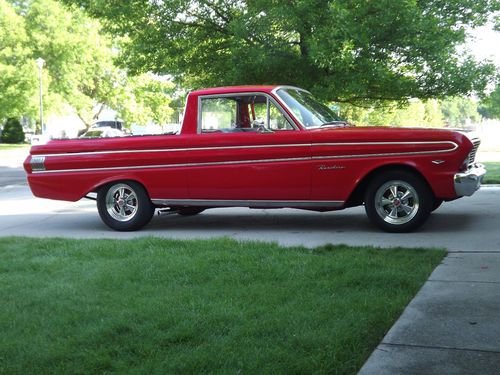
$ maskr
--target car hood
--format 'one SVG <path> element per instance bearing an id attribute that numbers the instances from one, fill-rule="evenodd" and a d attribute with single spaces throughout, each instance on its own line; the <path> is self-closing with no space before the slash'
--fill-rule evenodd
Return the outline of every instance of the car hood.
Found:
<path id="1" fill-rule="evenodd" d="M 310 130 L 313 138 L 325 136 L 329 138 L 334 137 L 340 137 L 344 140 L 349 139 L 370 141 L 372 140 L 379 141 L 452 141 L 460 143 L 465 139 L 472 140 L 478 138 L 476 133 L 471 131 L 452 129 L 435 128 L 407 127 L 366 126 L 364 127 L 349 127 L 327 128 L 319 128 Z"/>

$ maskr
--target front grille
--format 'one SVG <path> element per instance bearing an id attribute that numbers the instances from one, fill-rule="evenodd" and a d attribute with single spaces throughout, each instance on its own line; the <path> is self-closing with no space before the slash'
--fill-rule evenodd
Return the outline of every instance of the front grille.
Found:
<path id="1" fill-rule="evenodd" d="M 468 156 L 467 163 L 469 165 L 473 164 L 475 160 L 476 154 L 480 144 L 480 140 L 479 138 L 475 138 L 471 140 L 473 147 L 471 151 Z"/>

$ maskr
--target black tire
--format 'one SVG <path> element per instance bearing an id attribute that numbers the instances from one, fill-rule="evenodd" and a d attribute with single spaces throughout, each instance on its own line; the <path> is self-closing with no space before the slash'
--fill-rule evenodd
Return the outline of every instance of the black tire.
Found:
<path id="1" fill-rule="evenodd" d="M 132 231 L 137 230 L 149 223 L 154 214 L 155 208 L 150 199 L 146 191 L 142 185 L 133 181 L 122 181 L 108 184 L 104 186 L 98 191 L 97 198 L 97 206 L 99 214 L 103 222 L 109 227 L 118 231 Z"/>
<path id="2" fill-rule="evenodd" d="M 434 201 L 431 211 L 432 212 L 436 210 L 442 205 L 443 201 L 442 199 L 434 199 Z"/>
<path id="3" fill-rule="evenodd" d="M 391 171 L 375 176 L 369 184 L 365 194 L 365 209 L 368 217 L 374 224 L 383 230 L 388 232 L 399 233 L 409 232 L 414 230 L 421 226 L 428 218 L 432 209 L 434 202 L 434 196 L 426 181 L 416 174 L 406 171 Z"/>
<path id="4" fill-rule="evenodd" d="M 193 216 L 198 214 L 204 211 L 205 209 L 206 208 L 192 207 L 182 207 L 184 208 L 180 208 L 177 213 L 180 215 L 185 216 Z"/>

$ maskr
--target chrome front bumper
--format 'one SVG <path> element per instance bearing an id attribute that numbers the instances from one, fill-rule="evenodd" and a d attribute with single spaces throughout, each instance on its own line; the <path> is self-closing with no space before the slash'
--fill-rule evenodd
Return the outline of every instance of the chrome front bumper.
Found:
<path id="1" fill-rule="evenodd" d="M 485 167 L 481 164 L 476 163 L 470 168 L 467 171 L 455 174 L 454 179 L 454 183 L 455 191 L 458 196 L 470 196 L 474 194 L 474 192 L 478 190 L 480 186 L 486 171 Z"/>

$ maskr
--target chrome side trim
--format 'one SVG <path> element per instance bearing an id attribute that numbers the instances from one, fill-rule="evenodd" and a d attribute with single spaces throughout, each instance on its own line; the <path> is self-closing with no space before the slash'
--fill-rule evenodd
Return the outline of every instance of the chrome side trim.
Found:
<path id="1" fill-rule="evenodd" d="M 126 170 L 145 169 L 164 168 L 187 167 L 212 166 L 219 165 L 249 164 L 254 163 L 267 163 L 278 162 L 301 161 L 348 159 L 372 157 L 386 157 L 406 155 L 413 155 L 432 154 L 452 151 L 456 148 L 451 149 L 430 151 L 421 151 L 397 153 L 382 153 L 366 154 L 344 155 L 336 155 L 307 157 L 285 158 L 262 159 L 240 160 L 213 162 L 166 164 L 135 166 L 106 167 L 84 168 L 53 170 L 41 170 L 33 171 L 33 173 L 47 173 L 70 172 L 110 171 L 115 170 Z"/>
<path id="2" fill-rule="evenodd" d="M 372 146 L 373 145 L 414 145 L 437 144 L 448 144 L 453 146 L 453 148 L 445 150 L 445 152 L 452 151 L 456 150 L 458 148 L 458 144 L 452 141 L 419 141 L 413 142 L 397 141 L 395 142 L 353 142 L 331 143 L 313 143 L 312 146 L 351 146 L 368 145 Z M 440 150 L 438 151 L 424 151 L 427 152 L 444 152 Z"/>
<path id="3" fill-rule="evenodd" d="M 388 153 L 366 154 L 340 155 L 328 156 L 318 156 L 312 157 L 313 160 L 336 159 L 362 158 L 369 157 L 386 157 L 391 156 L 414 155 L 420 155 L 427 154 L 442 153 L 451 151 L 453 150 L 441 150 L 437 151 L 417 151 L 413 152 L 395 153 Z"/>
<path id="4" fill-rule="evenodd" d="M 98 167 L 94 168 L 67 169 L 55 170 L 48 170 L 33 172 L 38 174 L 43 173 L 81 172 L 115 170 L 142 169 L 170 168 L 179 167 L 190 167 L 205 166 L 222 165 L 241 164 L 264 163 L 276 162 L 291 161 L 306 161 L 312 159 L 309 157 L 300 157 L 296 158 L 269 159 L 247 160 L 226 161 L 218 162 L 189 163 L 167 164 L 152 165 L 140 166 L 132 166 L 110 167 L 106 167 L 102 168 Z"/>
<path id="5" fill-rule="evenodd" d="M 459 147 L 455 142 L 449 141 L 425 141 L 421 142 L 353 142 L 331 143 L 316 143 L 308 144 L 304 143 L 290 144 L 275 144 L 255 145 L 233 146 L 203 147 L 176 148 L 168 149 L 152 149 L 130 150 L 97 151 L 91 152 L 82 152 L 70 153 L 52 154 L 36 155 L 36 157 L 61 157 L 76 156 L 93 155 L 139 153 L 149 153 L 174 152 L 197 151 L 223 150 L 240 149 L 278 148 L 297 147 L 331 146 L 352 146 L 375 145 L 407 145 L 442 144 L 446 144 L 453 145 L 453 148 L 444 150 L 428 151 L 423 151 L 427 153 L 450 152 L 455 150 Z"/>
<path id="6" fill-rule="evenodd" d="M 156 205 L 175 206 L 196 206 L 219 207 L 279 207 L 314 207 L 318 208 L 323 207 L 330 207 L 334 208 L 341 207 L 344 203 L 344 201 L 313 201 L 291 200 L 221 200 L 199 199 L 151 199 L 152 203 Z"/>
<path id="7" fill-rule="evenodd" d="M 88 152 L 73 153 L 55 154 L 46 154 L 42 156 L 49 157 L 65 157 L 72 156 L 95 155 L 106 154 L 147 153 L 176 152 L 221 150 L 242 149 L 274 148 L 299 147 L 311 147 L 311 144 L 306 144 L 302 143 L 300 144 L 284 144 L 262 145 L 231 146 L 207 147 L 174 148 L 170 149 L 153 149 L 131 150 L 102 151 Z"/>

